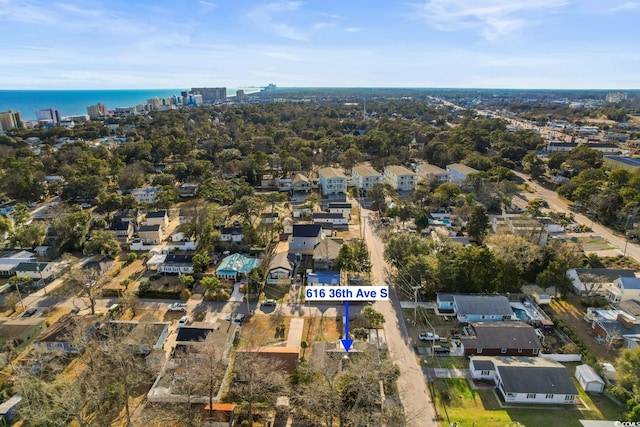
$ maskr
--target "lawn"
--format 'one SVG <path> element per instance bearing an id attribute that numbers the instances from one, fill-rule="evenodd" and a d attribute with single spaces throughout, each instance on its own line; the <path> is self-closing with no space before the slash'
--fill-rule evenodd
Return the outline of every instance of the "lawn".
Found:
<path id="1" fill-rule="evenodd" d="M 617 407 L 604 396 L 590 396 L 581 391 L 580 396 L 591 410 L 578 410 L 576 406 L 564 407 L 557 406 L 534 408 L 501 408 L 492 389 L 484 389 L 478 390 L 472 389 L 466 379 L 438 379 L 430 384 L 438 415 L 447 423 L 456 423 L 460 427 L 485 427 L 506 426 L 512 422 L 519 422 L 527 427 L 543 426 L 548 427 L 581 427 L 580 419 L 607 419 L 612 420 L 619 419 L 620 415 Z"/>
<path id="2" fill-rule="evenodd" d="M 466 357 L 462 356 L 457 357 L 439 356 L 435 357 L 427 356 L 422 357 L 421 364 L 424 366 L 434 368 L 467 369 L 469 368 L 469 361 Z"/>

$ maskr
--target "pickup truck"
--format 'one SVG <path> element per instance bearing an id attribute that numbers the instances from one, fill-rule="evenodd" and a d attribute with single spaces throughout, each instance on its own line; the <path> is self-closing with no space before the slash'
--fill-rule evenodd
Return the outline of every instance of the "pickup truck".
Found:
<path id="1" fill-rule="evenodd" d="M 420 333 L 419 336 L 420 341 L 439 341 L 440 339 L 439 335 L 437 334 L 434 335 L 433 333 L 429 332 L 430 333 L 422 332 L 424 333 Z"/>
<path id="2" fill-rule="evenodd" d="M 175 311 L 186 312 L 187 310 L 187 304 L 183 303 L 170 303 L 167 308 L 169 312 Z"/>

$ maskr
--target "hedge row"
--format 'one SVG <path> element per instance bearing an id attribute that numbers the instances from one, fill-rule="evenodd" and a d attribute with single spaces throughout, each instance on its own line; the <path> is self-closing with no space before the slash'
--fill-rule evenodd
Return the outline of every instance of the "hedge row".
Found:
<path id="1" fill-rule="evenodd" d="M 554 322 L 555 327 L 562 332 L 567 336 L 577 345 L 581 352 L 583 356 L 585 363 L 595 368 L 598 364 L 598 360 L 596 356 L 590 350 L 582 339 L 580 339 L 574 331 L 563 323 L 561 320 L 557 319 Z"/>

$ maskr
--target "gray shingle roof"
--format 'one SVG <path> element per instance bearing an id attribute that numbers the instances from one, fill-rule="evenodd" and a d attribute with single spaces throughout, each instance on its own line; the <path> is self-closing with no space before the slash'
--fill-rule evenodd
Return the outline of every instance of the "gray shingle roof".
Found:
<path id="1" fill-rule="evenodd" d="M 507 322 L 480 322 L 472 324 L 472 327 L 476 333 L 476 337 L 461 337 L 465 348 L 502 349 L 540 349 L 541 345 L 540 341 L 533 328 L 524 322 L 513 321 Z"/>
<path id="2" fill-rule="evenodd" d="M 506 297 L 497 295 L 454 295 L 454 298 L 458 314 L 467 315 L 496 315 L 509 316 L 513 315 L 513 311 Z"/>

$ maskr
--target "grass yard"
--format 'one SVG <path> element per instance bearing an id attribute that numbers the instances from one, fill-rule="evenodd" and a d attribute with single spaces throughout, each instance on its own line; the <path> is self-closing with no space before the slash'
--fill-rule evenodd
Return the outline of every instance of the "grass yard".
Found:
<path id="1" fill-rule="evenodd" d="M 527 427 L 581 427 L 580 419 L 602 420 L 606 419 L 611 420 L 620 419 L 620 414 L 617 407 L 604 396 L 591 396 L 581 392 L 580 397 L 591 410 L 580 410 L 575 406 L 564 407 L 560 406 L 544 406 L 537 408 L 533 408 L 529 405 L 522 408 L 501 408 L 492 389 L 472 389 L 466 379 L 439 379 L 431 383 L 436 409 L 444 423 L 456 423 L 460 427 L 485 427 L 506 426 L 512 422 L 519 422 Z"/>
<path id="2" fill-rule="evenodd" d="M 433 368 L 461 369 L 469 369 L 469 361 L 466 357 L 462 356 L 438 356 L 434 357 L 430 356 L 423 356 L 420 361 L 422 366 Z"/>

